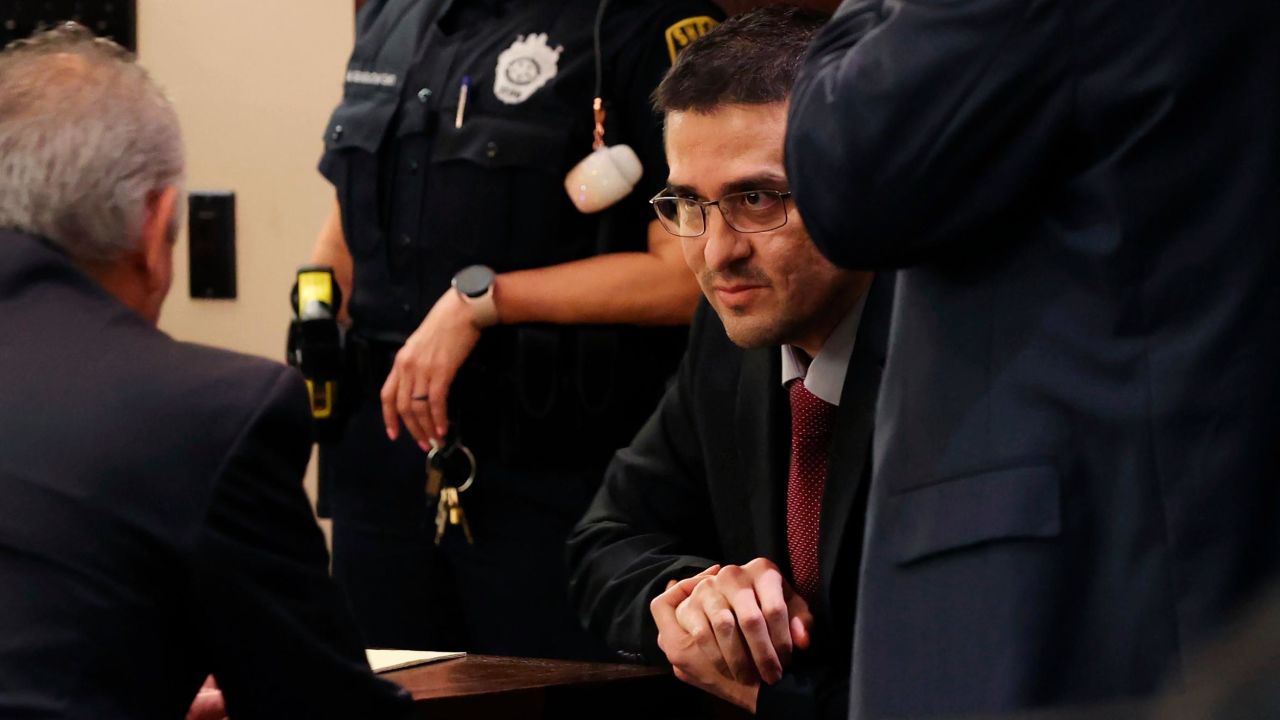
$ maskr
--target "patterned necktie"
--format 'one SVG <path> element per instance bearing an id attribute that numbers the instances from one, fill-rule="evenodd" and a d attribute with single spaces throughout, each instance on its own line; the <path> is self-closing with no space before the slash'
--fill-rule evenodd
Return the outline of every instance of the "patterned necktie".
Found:
<path id="1" fill-rule="evenodd" d="M 833 420 L 837 407 L 817 397 L 805 388 L 802 378 L 789 382 L 792 433 L 790 466 L 787 490 L 787 540 L 794 586 L 809 601 L 816 596 L 819 585 L 818 547 L 823 494 L 828 468 L 827 464 Z"/>

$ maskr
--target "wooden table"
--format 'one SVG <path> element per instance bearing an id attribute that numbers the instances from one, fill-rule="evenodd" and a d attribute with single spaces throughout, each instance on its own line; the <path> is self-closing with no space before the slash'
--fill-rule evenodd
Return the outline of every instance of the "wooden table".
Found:
<path id="1" fill-rule="evenodd" d="M 420 717 L 438 720 L 457 718 L 535 718 L 627 720 L 645 718 L 711 718 L 722 719 L 747 717 L 739 711 L 675 680 L 668 670 L 643 666 L 475 655 L 386 673 L 385 677 L 405 687 L 414 697 Z"/>

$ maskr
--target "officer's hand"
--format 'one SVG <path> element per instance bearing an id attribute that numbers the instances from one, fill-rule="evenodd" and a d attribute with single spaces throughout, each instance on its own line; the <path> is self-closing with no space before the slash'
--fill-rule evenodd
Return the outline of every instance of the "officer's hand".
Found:
<path id="1" fill-rule="evenodd" d="M 764 558 L 757 558 L 742 566 L 728 565 L 715 574 L 702 580 L 676 609 L 675 616 L 682 629 L 689 634 L 708 660 L 741 683 L 759 678 L 770 685 L 781 679 L 785 667 L 789 666 L 794 649 L 808 648 L 813 617 L 804 599 L 791 588 L 774 563 Z"/>
<path id="2" fill-rule="evenodd" d="M 447 400 L 450 387 L 460 367 L 473 350 L 480 337 L 480 330 L 475 321 L 473 310 L 450 288 L 435 304 L 419 327 L 396 354 L 392 369 L 380 393 L 387 436 L 393 440 L 397 439 L 401 422 L 423 450 L 429 450 L 433 440 L 441 442 L 448 432 Z"/>
<path id="3" fill-rule="evenodd" d="M 667 590 L 652 601 L 650 606 L 658 631 L 658 644 L 671 664 L 676 677 L 682 681 L 708 692 L 751 712 L 755 712 L 760 684 L 759 678 L 736 680 L 723 664 L 712 662 L 699 647 L 695 639 L 676 620 L 676 608 L 688 600 L 691 594 L 716 568 L 712 568 L 700 575 L 685 579 L 668 586 Z"/>

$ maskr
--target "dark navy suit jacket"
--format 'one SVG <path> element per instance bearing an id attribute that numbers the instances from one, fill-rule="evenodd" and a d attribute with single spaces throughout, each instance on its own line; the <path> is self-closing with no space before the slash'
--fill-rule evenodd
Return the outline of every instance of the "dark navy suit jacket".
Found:
<path id="1" fill-rule="evenodd" d="M 1280 528 L 1277 426 L 1280 390 L 1280 3 L 1254 0 L 860 0 L 847 2 L 815 41 L 792 99 L 786 160 L 797 203 L 819 247 L 841 266 L 901 269 L 880 404 L 852 674 L 852 713 L 857 718 L 982 712 L 1144 695 L 1180 672 L 1188 650 L 1219 629 L 1276 569 Z"/>
<path id="2" fill-rule="evenodd" d="M 347 609 L 327 577 L 328 557 L 301 483 L 309 455 L 310 433 L 304 386 L 296 372 L 275 363 L 171 340 L 105 292 L 50 244 L 24 235 L 0 231 L 0 611 L 0 718 L 182 718 L 205 675 L 216 674 L 232 718 L 408 718 L 411 706 L 401 690 L 372 676 Z"/>

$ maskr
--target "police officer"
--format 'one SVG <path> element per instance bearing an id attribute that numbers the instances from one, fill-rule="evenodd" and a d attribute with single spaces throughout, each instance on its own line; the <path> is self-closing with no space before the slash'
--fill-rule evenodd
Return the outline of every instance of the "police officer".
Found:
<path id="1" fill-rule="evenodd" d="M 371 0 L 361 12 L 343 100 L 329 122 L 320 170 L 335 186 L 338 204 L 318 239 L 313 261 L 334 266 L 349 316 L 346 429 L 341 442 L 322 448 L 321 475 L 325 504 L 333 518 L 334 575 L 347 592 L 370 646 L 463 649 L 480 653 L 589 658 L 603 651 L 579 628 L 565 598 L 564 539 L 589 502 L 611 451 L 625 444 L 656 403 L 679 355 L 698 291 L 682 260 L 680 245 L 653 222 L 647 195 L 666 181 L 660 124 L 648 97 L 681 48 L 715 24 L 716 6 L 697 0 L 612 0 L 600 15 L 600 0 Z M 566 173 L 592 151 L 598 57 L 607 143 L 632 146 L 644 169 L 636 190 L 600 214 L 576 210 L 563 186 Z M 476 481 L 458 495 L 475 542 L 449 527 L 436 546 L 436 503 L 424 490 L 427 450 L 455 438 L 474 452 Z M 448 486 L 464 481 L 466 463 L 444 464 Z M 592 50 L 598 16 L 600 52 Z"/>

